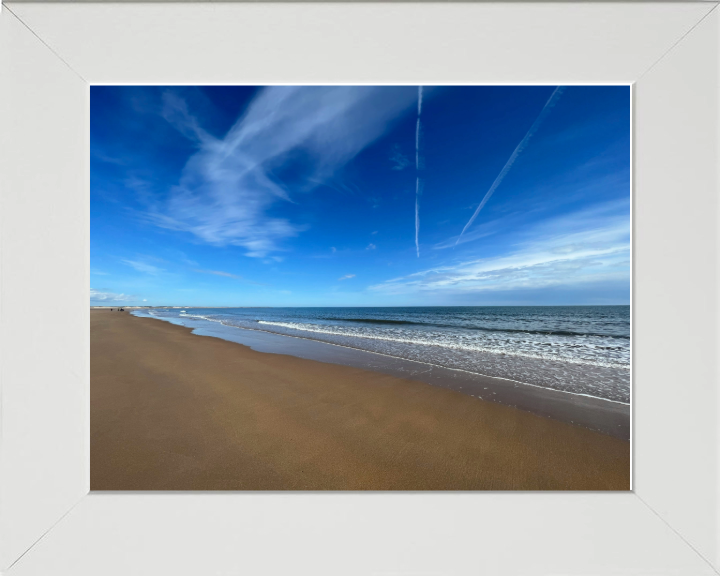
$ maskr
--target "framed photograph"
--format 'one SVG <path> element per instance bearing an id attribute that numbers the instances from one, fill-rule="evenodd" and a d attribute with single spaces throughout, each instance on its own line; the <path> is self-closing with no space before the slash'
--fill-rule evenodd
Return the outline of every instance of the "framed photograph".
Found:
<path id="1" fill-rule="evenodd" d="M 720 568 L 718 437 L 718 249 L 720 23 L 716 3 L 72 3 L 10 2 L 0 12 L 1 339 L 0 568 L 9 574 L 186 573 L 243 574 L 716 574 Z"/>
<path id="2" fill-rule="evenodd" d="M 91 490 L 630 490 L 630 86 L 296 86 L 102 86 L 91 86 Z"/>

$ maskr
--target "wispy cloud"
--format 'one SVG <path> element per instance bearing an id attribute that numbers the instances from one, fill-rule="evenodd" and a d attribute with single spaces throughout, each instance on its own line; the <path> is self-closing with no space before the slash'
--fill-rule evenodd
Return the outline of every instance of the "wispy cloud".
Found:
<path id="1" fill-rule="evenodd" d="M 346 275 L 341 277 L 337 280 L 341 281 L 353 278 L 357 275 L 353 274 L 348 274 Z"/>
<path id="2" fill-rule="evenodd" d="M 396 144 L 393 149 L 390 160 L 393 164 L 392 169 L 398 171 L 404 170 L 407 167 L 412 165 L 412 161 L 406 155 L 401 152 L 399 145 Z"/>
<path id="3" fill-rule="evenodd" d="M 198 262 L 188 257 L 185 253 L 181 251 L 177 251 L 177 254 L 181 262 L 186 265 L 191 266 L 199 266 Z"/>
<path id="4" fill-rule="evenodd" d="M 162 114 L 163 118 L 182 134 L 189 139 L 206 144 L 212 144 L 213 140 L 212 136 L 202 128 L 197 118 L 190 113 L 187 102 L 175 92 L 171 91 L 165 91 L 162 97 Z"/>
<path id="5" fill-rule="evenodd" d="M 93 146 L 91 153 L 92 158 L 110 164 L 121 166 L 126 165 L 126 159 L 120 158 L 107 154 L 97 146 Z"/>
<path id="6" fill-rule="evenodd" d="M 208 274 L 232 279 L 237 280 L 244 283 L 249 284 L 260 286 L 268 286 L 268 284 L 253 281 L 247 279 L 240 275 L 235 274 L 223 271 L 199 269 L 195 269 L 194 272 L 204 274 Z"/>
<path id="7" fill-rule="evenodd" d="M 366 250 L 374 250 L 378 247 L 375 244 L 371 243 L 366 247 Z"/>
<path id="8" fill-rule="evenodd" d="M 629 220 L 627 214 L 614 213 L 603 220 L 592 218 L 603 212 L 601 208 L 594 211 L 579 212 L 554 219 L 533 230 L 524 241 L 518 242 L 512 252 L 487 258 L 468 260 L 433 268 L 384 282 L 370 287 L 372 291 L 395 294 L 423 292 L 476 292 L 565 286 L 604 281 L 627 281 L 629 277 Z"/>
<path id="9" fill-rule="evenodd" d="M 199 273 L 210 274 L 225 277 L 241 280 L 243 279 L 242 276 L 222 271 L 208 270 L 196 269 L 195 272 Z"/>
<path id="10" fill-rule="evenodd" d="M 152 275 L 156 275 L 165 270 L 163 269 L 145 262 L 123 259 L 122 262 L 127 265 L 135 269 L 136 271 Z"/>
<path id="11" fill-rule="evenodd" d="M 101 302 L 105 303 L 116 302 L 126 302 L 138 299 L 135 296 L 121 293 L 112 293 L 114 292 L 96 290 L 91 288 L 90 291 L 90 298 L 91 302 Z"/>
<path id="12" fill-rule="evenodd" d="M 263 89 L 222 139 L 214 139 L 203 130 L 199 121 L 175 93 L 165 97 L 163 116 L 200 147 L 186 163 L 178 184 L 170 190 L 166 202 L 145 212 L 145 217 L 157 226 L 190 233 L 203 242 L 219 246 L 233 245 L 244 247 L 248 256 L 261 257 L 280 249 L 283 240 L 298 234 L 306 227 L 285 217 L 271 216 L 268 211 L 277 202 L 293 203 L 288 186 L 276 177 L 277 170 L 292 161 L 292 152 L 301 151 L 308 164 L 304 166 L 302 182 L 295 182 L 293 188 L 309 191 L 320 183 L 331 180 L 352 158 L 386 131 L 391 122 L 414 103 L 414 92 L 404 87 L 270 87 Z"/>

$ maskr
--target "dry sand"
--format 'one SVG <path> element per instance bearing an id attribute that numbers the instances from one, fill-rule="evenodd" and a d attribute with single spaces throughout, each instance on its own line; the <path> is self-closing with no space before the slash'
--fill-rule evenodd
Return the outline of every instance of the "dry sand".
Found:
<path id="1" fill-rule="evenodd" d="M 91 310 L 91 489 L 101 490 L 629 490 L 630 442 L 575 426 L 430 385 L 360 369 L 275 354 L 259 353 L 233 342 L 193 335 L 189 329 L 157 320 L 132 317 L 129 313 Z"/>

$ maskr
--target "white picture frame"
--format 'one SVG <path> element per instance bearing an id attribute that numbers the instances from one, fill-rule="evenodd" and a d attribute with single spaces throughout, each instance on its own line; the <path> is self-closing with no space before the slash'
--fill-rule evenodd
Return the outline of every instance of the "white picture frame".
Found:
<path id="1" fill-rule="evenodd" d="M 720 376 L 720 12 L 718 2 L 602 3 L 36 3 L 7 1 L 0 12 L 0 498 L 0 571 L 15 576 L 50 574 L 289 574 L 438 575 L 442 574 L 667 575 L 700 576 L 720 573 Z M 89 493 L 89 88 L 90 84 L 147 84 L 400 83 L 417 84 L 632 84 L 633 92 L 633 491 L 621 493 L 474 492 L 454 493 Z"/>

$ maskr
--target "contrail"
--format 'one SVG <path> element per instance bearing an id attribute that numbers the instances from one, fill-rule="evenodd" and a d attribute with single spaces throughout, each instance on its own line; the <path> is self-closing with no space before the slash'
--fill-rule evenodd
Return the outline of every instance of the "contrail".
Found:
<path id="1" fill-rule="evenodd" d="M 421 167 L 420 156 L 420 148 L 421 126 L 421 121 L 419 116 L 416 123 L 416 171 L 419 171 Z"/>
<path id="2" fill-rule="evenodd" d="M 422 130 L 421 121 L 422 104 L 423 96 L 423 87 L 419 85 L 418 90 L 418 112 L 416 126 L 416 170 L 420 171 L 423 167 L 423 160 L 420 155 L 421 141 L 421 134 Z"/>
<path id="3" fill-rule="evenodd" d="M 417 257 L 419 258 L 419 229 L 420 225 L 419 218 L 419 199 L 422 193 L 422 183 L 419 174 L 420 171 L 423 167 L 423 162 L 420 153 L 422 100 L 423 94 L 423 86 L 418 86 L 418 113 L 416 125 L 416 186 L 415 209 L 415 241 Z"/>
<path id="4" fill-rule="evenodd" d="M 422 182 L 419 176 L 416 180 L 416 191 L 415 214 L 415 241 L 417 256 L 419 259 L 419 199 L 422 194 Z"/>
<path id="5" fill-rule="evenodd" d="M 524 137 L 517 146 L 505 165 L 492 184 L 474 213 L 463 229 L 455 244 L 457 245 L 463 234 L 468 229 L 484 206 L 507 174 L 519 155 L 524 149 L 559 98 L 565 88 L 559 85 L 553 92 L 538 116 Z"/>

